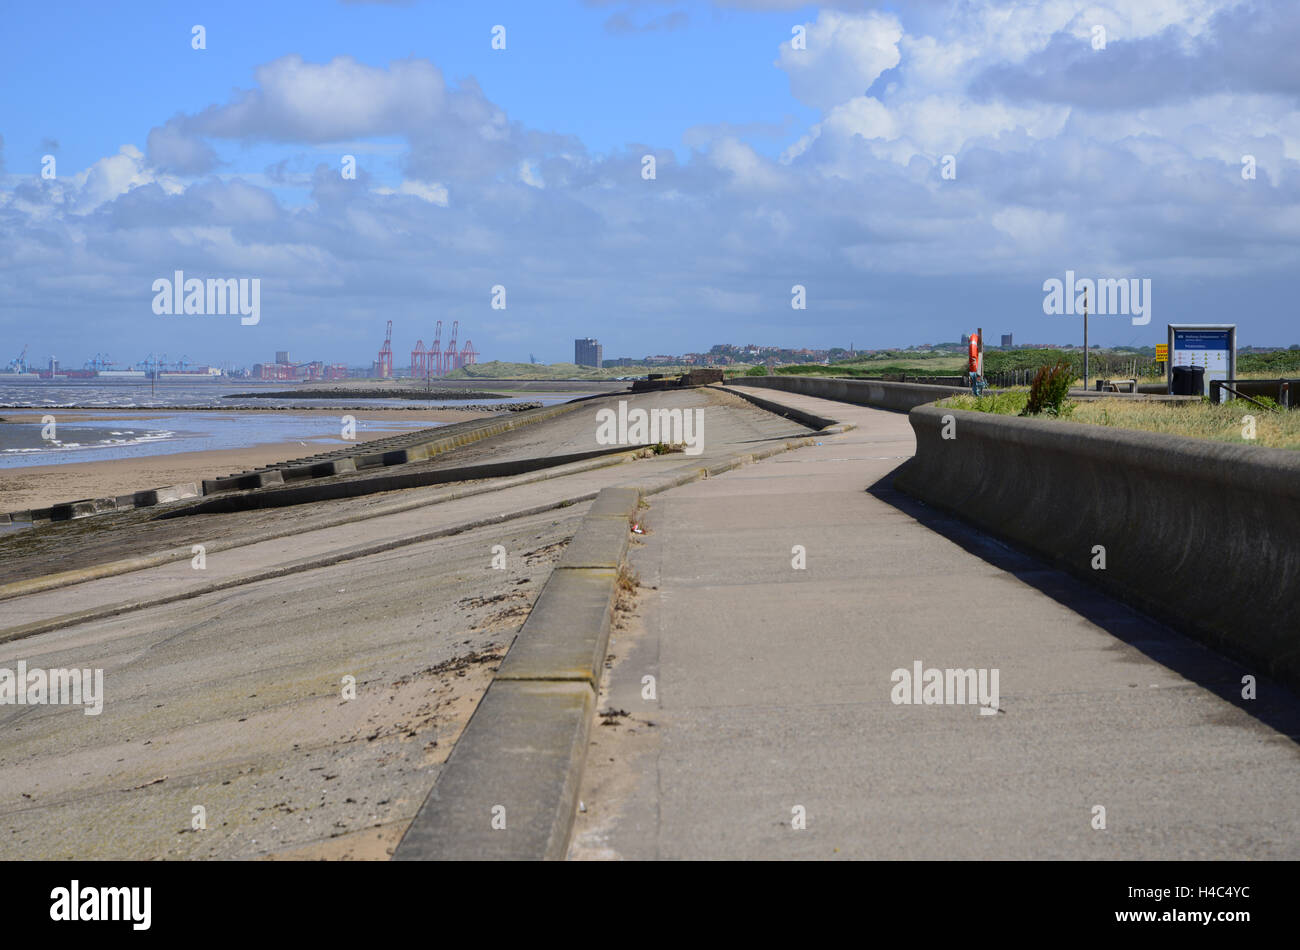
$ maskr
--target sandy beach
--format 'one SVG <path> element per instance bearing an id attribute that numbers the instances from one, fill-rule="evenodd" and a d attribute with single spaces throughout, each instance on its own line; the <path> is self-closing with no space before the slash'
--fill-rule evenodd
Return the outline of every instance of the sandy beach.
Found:
<path id="1" fill-rule="evenodd" d="M 117 495 L 155 487 L 192 482 L 330 450 L 340 443 L 304 433 L 300 439 L 259 444 L 240 448 L 166 454 L 142 457 L 0 469 L 0 513 L 28 509 L 74 500 Z M 457 423 L 488 415 L 488 413 L 448 410 L 375 409 L 350 411 L 358 420 L 357 442 L 363 442 L 411 430 L 406 426 L 384 427 L 383 422 Z M 11 411 L 4 414 L 5 422 L 40 422 L 40 414 L 27 411 Z M 158 415 L 158 410 L 112 410 L 136 422 Z M 294 410 L 294 415 L 339 416 L 338 410 Z M 73 422 L 75 411 L 60 412 L 60 418 Z M 197 424 L 201 424 L 203 412 L 195 413 Z"/>

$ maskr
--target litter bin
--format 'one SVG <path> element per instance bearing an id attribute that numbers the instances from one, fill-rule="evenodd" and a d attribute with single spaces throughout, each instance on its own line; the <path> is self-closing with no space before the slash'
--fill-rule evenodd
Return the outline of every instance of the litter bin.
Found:
<path id="1" fill-rule="evenodd" d="M 1199 396 L 1205 394 L 1204 385 L 1205 368 L 1198 366 L 1177 366 L 1172 368 L 1171 393 L 1175 395 L 1195 395 Z"/>

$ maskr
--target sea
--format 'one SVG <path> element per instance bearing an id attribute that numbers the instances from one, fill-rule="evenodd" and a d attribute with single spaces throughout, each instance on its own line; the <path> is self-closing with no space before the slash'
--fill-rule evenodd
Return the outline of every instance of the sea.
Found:
<path id="1" fill-rule="evenodd" d="M 327 410 L 334 407 L 400 408 L 405 407 L 432 408 L 533 401 L 548 405 L 569 400 L 573 394 L 540 393 L 496 399 L 473 398 L 447 402 L 386 398 L 223 398 L 230 395 L 258 391 L 286 391 L 292 384 L 243 381 L 160 383 L 154 388 L 148 381 L 58 380 L 12 381 L 0 377 L 0 421 L 7 415 L 42 416 L 42 421 L 0 423 L 0 470 L 36 466 L 246 447 L 260 444 L 301 441 L 306 456 L 343 442 L 340 419 L 322 414 L 298 414 L 293 409 Z M 413 418 L 355 423 L 359 438 L 369 429 L 388 430 L 430 428 L 440 424 Z M 76 418 L 61 422 L 59 409 L 75 411 Z M 273 408 L 280 411 L 238 411 Z"/>

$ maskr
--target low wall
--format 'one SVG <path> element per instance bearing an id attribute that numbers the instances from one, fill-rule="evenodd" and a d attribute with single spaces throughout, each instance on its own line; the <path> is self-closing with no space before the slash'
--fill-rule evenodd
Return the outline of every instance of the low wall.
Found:
<path id="1" fill-rule="evenodd" d="M 855 404 L 906 412 L 916 406 L 954 396 L 953 388 L 949 386 L 824 377 L 786 376 L 752 376 L 736 377 L 727 381 L 726 386 L 749 386 L 779 390 Z"/>
<path id="2" fill-rule="evenodd" d="M 837 431 L 847 428 L 832 418 L 821 416 L 793 407 L 787 406 L 769 399 L 763 398 L 742 388 L 734 388 L 734 394 L 748 402 L 776 415 L 791 419 L 815 431 L 827 430 L 836 426 L 841 426 Z"/>
<path id="3" fill-rule="evenodd" d="M 1189 634 L 1256 664 L 1259 670 L 1300 687 L 1300 452 L 1227 444 L 1169 435 L 922 406 L 909 413 L 917 442 L 916 456 L 897 473 L 894 486 L 930 505 L 948 511 L 1025 548 Z M 1105 570 L 1092 569 L 1096 544 L 1105 546 Z M 944 417 L 951 415 L 953 439 L 943 439 Z"/>

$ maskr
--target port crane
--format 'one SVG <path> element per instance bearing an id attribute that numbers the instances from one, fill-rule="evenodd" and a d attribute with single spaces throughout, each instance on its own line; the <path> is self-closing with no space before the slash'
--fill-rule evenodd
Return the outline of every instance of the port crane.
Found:
<path id="1" fill-rule="evenodd" d="M 435 377 L 444 375 L 443 354 L 441 349 L 442 327 L 442 320 L 437 320 L 433 343 L 429 352 L 429 364 L 428 369 Z"/>
<path id="2" fill-rule="evenodd" d="M 391 342 L 392 330 L 392 321 L 388 319 L 385 340 L 378 354 L 377 365 L 377 375 L 381 378 L 391 378 L 393 373 L 392 362 L 393 354 Z"/>
<path id="3" fill-rule="evenodd" d="M 444 354 L 443 372 L 447 374 L 458 367 L 458 354 L 456 349 L 458 330 L 458 321 L 453 321 L 449 345 Z"/>

